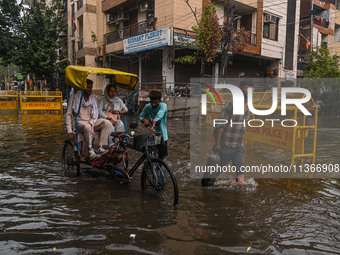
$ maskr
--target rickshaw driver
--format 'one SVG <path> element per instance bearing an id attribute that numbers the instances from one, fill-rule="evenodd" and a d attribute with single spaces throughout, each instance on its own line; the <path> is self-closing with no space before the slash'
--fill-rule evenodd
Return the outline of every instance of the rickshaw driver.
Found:
<path id="1" fill-rule="evenodd" d="M 156 130 L 162 132 L 162 136 L 163 135 L 161 144 L 157 145 L 159 158 L 163 160 L 168 154 L 167 145 L 168 136 L 167 129 L 167 104 L 161 101 L 162 96 L 161 92 L 153 90 L 149 92 L 150 103 L 145 106 L 139 118 L 143 125 L 148 128 L 152 131 Z"/>
<path id="2" fill-rule="evenodd" d="M 109 132 L 111 125 L 111 121 L 104 119 L 98 119 L 98 109 L 96 101 L 92 94 L 93 82 L 92 80 L 86 79 L 87 87 L 84 92 L 82 103 L 77 119 L 79 132 L 83 134 L 85 142 L 88 146 L 88 156 L 91 160 L 95 158 L 99 155 L 104 154 L 109 150 L 105 150 L 102 146 L 107 145 Z M 73 141 L 74 139 L 74 133 L 72 128 L 71 115 L 75 116 L 79 109 L 80 100 L 82 91 L 80 89 L 75 95 L 73 104 L 72 105 L 72 111 L 68 111 L 66 117 L 67 121 L 66 122 L 68 134 L 66 139 Z M 92 146 L 94 131 L 100 131 L 99 147 L 96 152 L 95 152 Z"/>

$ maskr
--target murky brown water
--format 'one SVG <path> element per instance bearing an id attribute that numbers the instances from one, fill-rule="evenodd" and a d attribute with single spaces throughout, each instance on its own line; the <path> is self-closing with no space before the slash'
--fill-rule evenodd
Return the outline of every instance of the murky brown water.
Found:
<path id="1" fill-rule="evenodd" d="M 230 188 L 201 188 L 199 181 L 190 179 L 189 166 L 189 121 L 169 120 L 170 141 L 168 163 L 176 174 L 180 193 L 180 205 L 174 210 L 159 205 L 158 201 L 153 201 L 142 195 L 138 176 L 126 187 L 107 177 L 100 176 L 92 177 L 87 175 L 71 179 L 63 176 L 61 172 L 61 154 L 65 133 L 62 117 L 48 115 L 32 116 L 0 115 L 0 254 L 164 254 L 246 254 L 247 248 L 252 247 L 247 254 L 340 254 L 340 182 L 335 180 L 277 179 L 259 179 L 257 188 L 252 191 Z M 340 119 L 324 118 L 320 122 L 318 134 L 318 160 L 340 164 Z M 131 234 L 137 235 L 134 240 L 130 239 Z"/>

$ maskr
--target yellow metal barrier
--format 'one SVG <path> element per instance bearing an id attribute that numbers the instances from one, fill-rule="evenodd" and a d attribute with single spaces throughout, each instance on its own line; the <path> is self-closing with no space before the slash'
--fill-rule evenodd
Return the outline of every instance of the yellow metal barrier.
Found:
<path id="1" fill-rule="evenodd" d="M 14 110 L 18 111 L 18 92 L 16 91 L 0 91 L 0 110 Z"/>
<path id="2" fill-rule="evenodd" d="M 253 126 L 257 125 L 262 127 L 251 127 L 246 124 L 246 130 L 244 138 L 246 142 L 250 141 L 264 144 L 285 150 L 291 152 L 291 162 L 293 165 L 298 157 L 303 165 L 304 158 L 311 158 L 313 164 L 315 163 L 317 128 L 317 107 L 312 99 L 304 105 L 308 111 L 313 114 L 313 118 L 309 118 L 306 124 L 306 116 L 295 106 L 287 105 L 286 110 L 286 116 L 281 116 L 281 106 L 280 94 L 278 97 L 278 106 L 275 112 L 266 116 L 257 116 L 251 113 L 251 119 L 261 120 L 264 124 L 262 126 L 254 120 Z M 207 125 L 213 126 L 213 120 L 220 118 L 221 107 L 218 103 L 217 105 L 209 98 L 207 98 L 207 115 L 201 115 L 201 103 L 199 111 L 200 116 L 199 121 L 199 127 Z M 272 105 L 272 92 L 253 92 L 253 104 L 255 109 L 261 110 L 270 109 Z M 294 119 L 298 124 L 294 127 L 284 127 L 280 124 L 283 119 Z M 232 99 L 231 93 L 219 93 L 223 104 Z M 288 98 L 301 98 L 301 94 L 293 93 L 289 93 Z M 306 140 L 309 136 L 310 132 L 314 134 L 308 144 L 309 150 L 306 149 Z M 275 122 L 267 121 L 265 119 L 275 119 Z"/>
<path id="3" fill-rule="evenodd" d="M 62 93 L 59 91 L 28 91 L 24 92 L 20 92 L 20 108 L 21 112 L 26 112 L 35 113 L 43 111 L 44 112 L 61 114 L 63 109 L 62 106 Z"/>

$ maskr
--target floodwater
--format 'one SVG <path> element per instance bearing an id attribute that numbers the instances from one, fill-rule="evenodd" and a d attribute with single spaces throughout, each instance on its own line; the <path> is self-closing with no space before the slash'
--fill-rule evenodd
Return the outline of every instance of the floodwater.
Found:
<path id="1" fill-rule="evenodd" d="M 340 254 L 340 181 L 332 179 L 257 179 L 258 186 L 250 191 L 234 187 L 202 188 L 199 180 L 190 179 L 189 166 L 189 122 L 178 119 L 170 119 L 168 125 L 170 141 L 167 161 L 175 173 L 179 185 L 180 203 L 176 208 L 162 207 L 159 202 L 144 196 L 141 191 L 139 176 L 135 176 L 130 185 L 121 185 L 110 177 L 85 175 L 73 178 L 63 176 L 61 169 L 61 155 L 63 142 L 66 136 L 62 117 L 47 115 L 0 115 L 0 254 L 185 254 Z M 340 120 L 333 117 L 324 117 L 319 120 L 317 159 L 323 162 L 340 163 Z M 135 238 L 130 237 L 133 233 Z"/>

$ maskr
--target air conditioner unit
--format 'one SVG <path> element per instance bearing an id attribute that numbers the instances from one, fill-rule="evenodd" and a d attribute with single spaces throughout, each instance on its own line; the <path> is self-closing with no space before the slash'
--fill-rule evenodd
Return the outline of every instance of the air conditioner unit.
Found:
<path id="1" fill-rule="evenodd" d="M 265 14 L 264 17 L 264 22 L 271 22 L 271 16 L 273 16 L 269 14 Z"/>
<path id="2" fill-rule="evenodd" d="M 271 14 L 270 21 L 270 22 L 275 23 L 277 22 L 277 17 L 272 15 Z"/>
<path id="3" fill-rule="evenodd" d="M 129 20 L 127 19 L 129 19 L 128 14 L 128 12 L 123 9 L 119 9 L 121 10 L 118 10 L 117 15 L 117 21 Z"/>
<path id="4" fill-rule="evenodd" d="M 111 24 L 117 22 L 117 18 L 116 14 L 109 13 L 108 15 L 107 13 L 106 19 L 107 17 L 106 22 L 107 24 Z"/>

